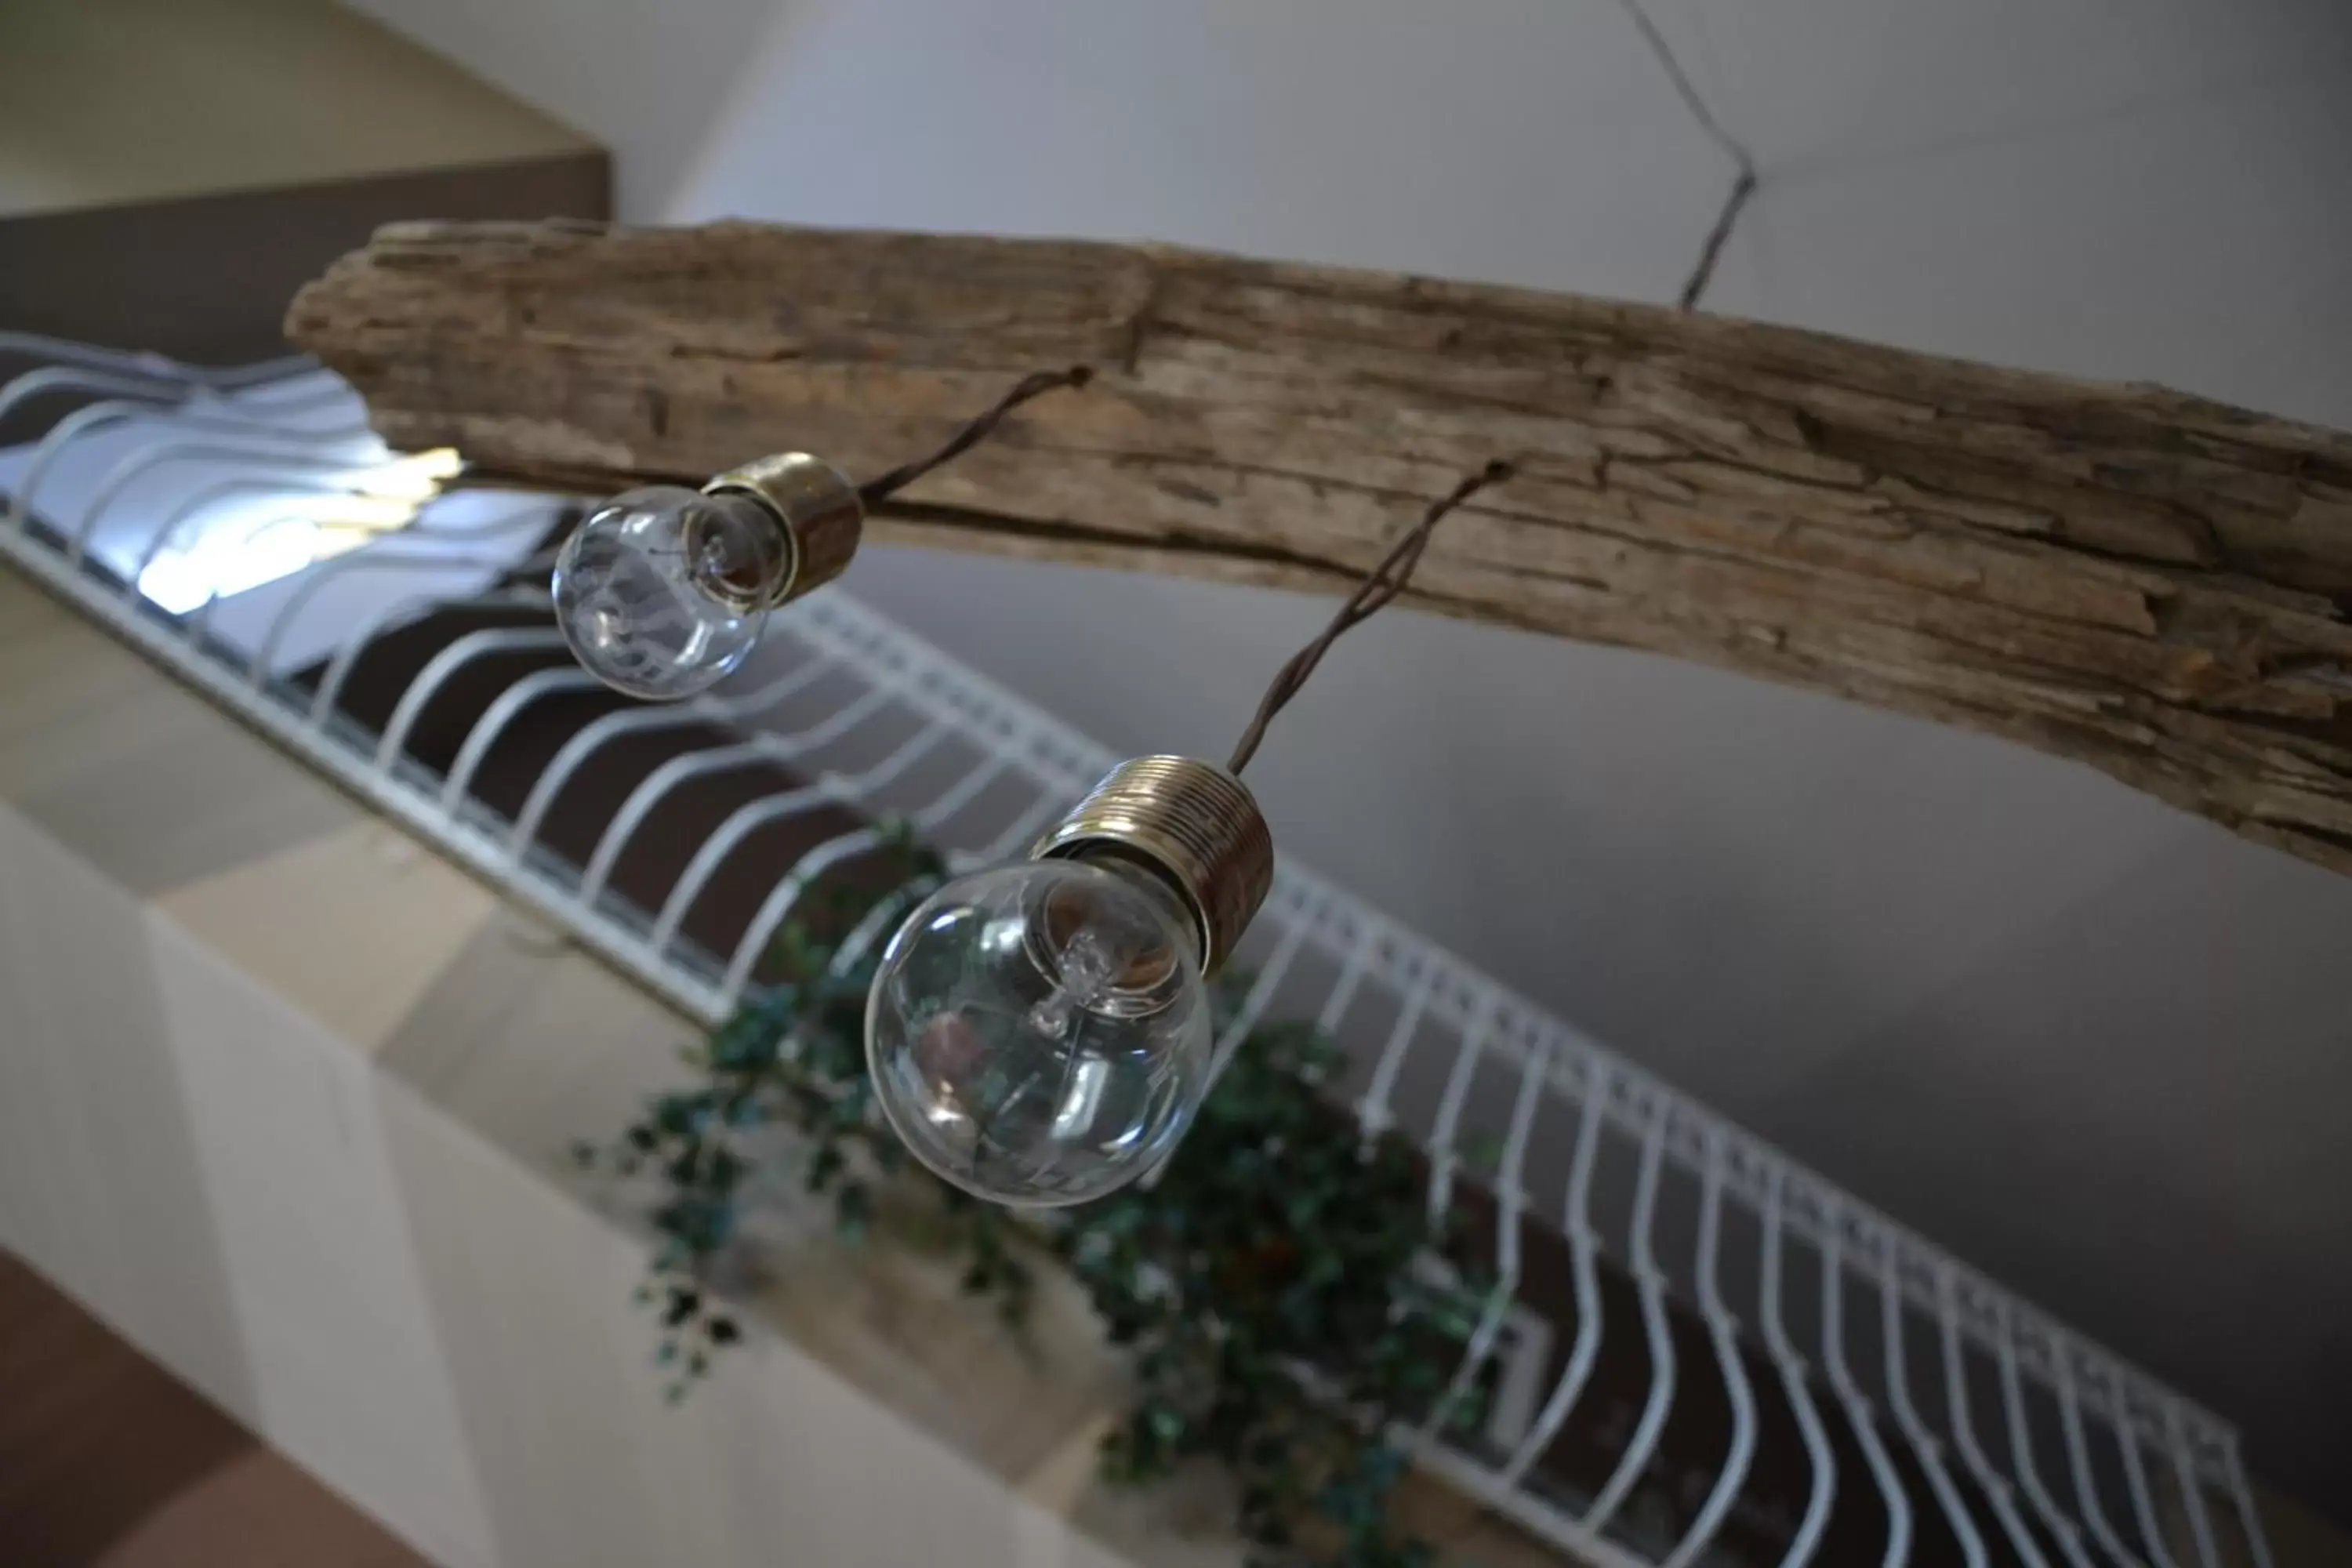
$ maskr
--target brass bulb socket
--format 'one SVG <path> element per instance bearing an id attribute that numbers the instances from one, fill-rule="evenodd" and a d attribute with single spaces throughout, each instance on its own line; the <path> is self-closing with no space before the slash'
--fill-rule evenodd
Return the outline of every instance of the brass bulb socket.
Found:
<path id="1" fill-rule="evenodd" d="M 715 476 L 703 488 L 704 494 L 744 494 L 759 501 L 780 522 L 786 542 L 786 560 L 763 608 L 774 609 L 839 577 L 855 556 L 861 537 L 864 510 L 856 485 L 832 465 L 806 453 L 782 453 L 761 458 Z"/>
<path id="2" fill-rule="evenodd" d="M 1271 888 L 1275 847 L 1269 829 L 1252 795 L 1236 776 L 1207 762 L 1178 756 L 1156 755 L 1129 760 L 1112 771 L 1032 850 L 1032 859 L 1108 854 L 1140 861 L 1165 878 L 1195 920 L 1204 972 L 1213 973 L 1231 957 Z"/>

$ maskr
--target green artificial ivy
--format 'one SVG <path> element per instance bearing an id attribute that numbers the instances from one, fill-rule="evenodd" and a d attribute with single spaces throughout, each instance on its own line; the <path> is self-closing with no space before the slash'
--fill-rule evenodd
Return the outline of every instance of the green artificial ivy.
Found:
<path id="1" fill-rule="evenodd" d="M 861 1241 L 876 1231 L 882 1184 L 906 1182 L 927 1192 L 926 1242 L 951 1250 L 966 1293 L 989 1300 L 1016 1332 L 1024 1323 L 1038 1265 L 1074 1274 L 1133 1373 L 1132 1408 L 1104 1441 L 1100 1471 L 1114 1485 L 1146 1486 L 1204 1458 L 1226 1468 L 1238 1486 L 1240 1531 L 1265 1562 L 1396 1568 L 1434 1561 L 1429 1545 L 1391 1530 L 1388 1505 L 1408 1466 L 1397 1434 L 1424 1425 L 1454 1431 L 1483 1420 L 1479 1391 L 1449 1384 L 1483 1303 L 1454 1259 L 1454 1236 L 1429 1216 L 1423 1170 L 1409 1144 L 1392 1133 L 1370 1139 L 1321 1090 L 1340 1065 L 1337 1047 L 1311 1027 L 1286 1023 L 1255 1028 L 1240 1044 L 1161 1177 L 1034 1224 L 971 1198 L 914 1164 L 875 1111 L 863 1041 L 866 1000 L 885 931 L 943 877 L 939 857 L 902 831 L 887 841 L 893 891 L 813 891 L 775 944 L 772 985 L 687 1056 L 696 1081 L 655 1098 L 611 1144 L 575 1147 L 582 1166 L 656 1182 L 650 1217 L 660 1239 L 638 1297 L 656 1314 L 669 1397 L 680 1398 L 742 1331 L 711 1286 L 740 1226 L 757 1159 L 745 1149 L 758 1128 L 789 1125 L 799 1182 L 831 1203 L 839 1233 Z"/>

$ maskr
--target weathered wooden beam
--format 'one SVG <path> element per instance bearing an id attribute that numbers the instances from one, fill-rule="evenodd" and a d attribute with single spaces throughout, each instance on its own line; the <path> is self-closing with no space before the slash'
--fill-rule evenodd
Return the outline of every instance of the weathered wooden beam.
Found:
<path id="1" fill-rule="evenodd" d="M 1104 372 L 1091 387 L 1034 403 L 1002 437 L 914 489 L 873 530 L 880 539 L 1309 589 L 1339 588 L 1459 473 L 1501 455 L 1520 471 L 1441 527 L 1411 596 L 1428 609 L 1698 660 L 2009 737 L 2074 759 L 2300 857 L 2352 870 L 2352 438 L 2164 391 L 2021 374 L 1757 324 L 1567 296 L 1127 246 L 822 231 L 738 225 L 641 231 L 554 224 L 392 226 L 300 293 L 289 331 L 364 393 L 380 432 L 397 446 L 455 444 L 486 471 L 611 489 L 653 478 L 693 479 L 763 450 L 803 447 L 870 474 L 926 447 L 1024 371 L 1084 361 Z"/>

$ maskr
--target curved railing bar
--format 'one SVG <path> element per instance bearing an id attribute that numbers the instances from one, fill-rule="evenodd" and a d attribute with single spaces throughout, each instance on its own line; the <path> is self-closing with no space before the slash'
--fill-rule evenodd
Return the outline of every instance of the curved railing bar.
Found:
<path id="1" fill-rule="evenodd" d="M 877 687 L 804 730 L 793 731 L 759 731 L 727 746 L 670 758 L 655 768 L 633 789 L 599 838 L 583 870 L 577 899 L 584 906 L 601 896 L 619 858 L 636 831 L 670 791 L 688 779 L 764 763 L 788 763 L 836 740 L 880 710 L 893 696 L 887 689 Z"/>
<path id="2" fill-rule="evenodd" d="M 134 480 L 168 465 L 185 462 L 236 459 L 271 464 L 293 472 L 346 473 L 360 464 L 352 459 L 299 452 L 276 452 L 255 447 L 175 440 L 153 443 L 129 453 L 110 468 L 83 506 L 77 525 L 68 533 L 66 557 L 69 566 L 81 567 L 101 516 Z"/>
<path id="3" fill-rule="evenodd" d="M 2122 1568 L 2144 1568 L 2141 1557 L 2127 1548 L 2107 1518 L 2098 1498 L 2096 1479 L 2091 1468 L 2079 1401 L 2073 1375 L 2071 1344 L 2063 1340 L 2051 1342 L 2054 1380 L 2060 1400 L 2062 1421 L 2078 1498 L 2093 1536 Z"/>
<path id="4" fill-rule="evenodd" d="M 2048 1561 L 2016 1510 L 2011 1483 L 1995 1469 L 1976 1436 L 1968 1394 L 1959 1341 L 1958 1281 L 1948 1268 L 1940 1277 L 1942 1346 L 1946 1377 L 1946 1398 L 1953 1434 L 1964 1465 L 1989 1499 L 2011 1546 L 2027 1568 L 2049 1568 Z"/>
<path id="5" fill-rule="evenodd" d="M 68 411 L 33 443 L 34 457 L 68 444 L 74 434 L 94 423 L 107 422 L 106 410 L 118 410 L 111 417 L 128 417 L 132 411 L 147 415 L 181 407 L 189 395 L 187 390 L 107 373 L 93 373 L 55 364 L 22 373 L 0 387 L 0 422 L 45 395 L 91 395 L 107 401 Z"/>
<path id="6" fill-rule="evenodd" d="M 1496 1489 L 1507 1492 L 1513 1488 L 1547 1449 L 1576 1406 L 1597 1363 L 1602 1334 L 1602 1310 L 1597 1274 L 1598 1244 L 1590 1222 L 1591 1186 L 1601 1132 L 1601 1110 L 1607 1085 L 1598 1079 L 1588 1079 L 1566 1198 L 1565 1233 L 1571 1248 L 1577 1317 L 1576 1333 L 1567 1363 L 1547 1402 L 1496 1476 Z M 1605 1074 L 1611 1069 L 1606 1063 L 1591 1065 L 1595 1074 Z"/>
<path id="7" fill-rule="evenodd" d="M 895 931 L 903 914 L 940 886 L 937 877 L 917 877 L 876 902 L 843 937 L 827 964 L 827 973 L 836 978 L 849 973 L 884 933 Z"/>
<path id="8" fill-rule="evenodd" d="M 1968 1568 L 1988 1568 L 1988 1556 L 1983 1542 L 1941 1459 L 1942 1444 L 1925 1425 L 1911 1398 L 1907 1383 L 1907 1355 L 1902 1321 L 1903 1297 L 1898 1272 L 1900 1258 L 1891 1248 L 1884 1255 L 1880 1290 L 1882 1302 L 1885 1363 L 1890 1400 L 1896 1425 L 1909 1445 L 1959 1542 Z"/>
<path id="9" fill-rule="evenodd" d="M 1601 1535 L 1630 1494 L 1660 1441 L 1674 1394 L 1676 1367 L 1664 1292 L 1664 1280 L 1654 1258 L 1652 1239 L 1666 1132 L 1667 1101 L 1662 1097 L 1653 1097 L 1646 1123 L 1633 1214 L 1633 1271 L 1642 1304 L 1651 1363 L 1651 1385 L 1640 1418 L 1614 1470 L 1579 1524 L 1591 1534 Z"/>
<path id="10" fill-rule="evenodd" d="M 1520 1223 L 1527 1197 L 1520 1175 L 1547 1059 L 1543 1053 L 1530 1052 L 1524 1066 L 1495 1184 L 1497 1205 L 1496 1226 L 1496 1281 L 1486 1293 L 1486 1300 L 1448 1388 L 1433 1407 L 1421 1431 L 1428 1438 L 1441 1432 L 1494 1350 L 1503 1322 L 1515 1301 L 1522 1268 Z"/>
<path id="11" fill-rule="evenodd" d="M 1221 1078 L 1233 1055 L 1258 1022 L 1307 939 L 1311 922 L 1302 915 L 1286 920 L 1274 950 L 1253 978 L 1251 985 L 1215 1043 L 1210 1078 L 1212 1086 Z"/>
<path id="12" fill-rule="evenodd" d="M 1450 1204 L 1454 1145 L 1469 1088 L 1494 1030 L 1492 1006 L 1481 1010 L 1470 1026 L 1464 1027 L 1458 1037 L 1455 1057 L 1442 1089 L 1431 1136 L 1432 1147 L 1441 1152 L 1432 1159 L 1428 1189 L 1428 1219 L 1433 1228 L 1441 1222 Z M 1424 986 L 1420 993 L 1421 1005 L 1425 1007 L 1429 990 Z"/>
<path id="13" fill-rule="evenodd" d="M 248 678 L 258 685 L 265 678 L 288 626 L 320 591 L 349 574 L 404 568 L 413 570 L 448 566 L 511 569 L 520 575 L 543 560 L 551 565 L 552 552 L 543 550 L 511 563 L 503 557 L 464 552 L 439 556 L 395 548 L 419 540 L 434 545 L 494 537 L 539 515 L 547 509 L 542 505 L 506 512 L 484 523 L 443 527 L 425 516 L 373 542 L 367 550 L 353 552 L 317 565 L 290 591 L 257 645 L 248 665 Z"/>
<path id="14" fill-rule="evenodd" d="M 1360 988 L 1380 934 L 1380 927 L 1375 921 L 1360 921 L 1355 941 L 1349 944 L 1337 980 L 1318 1014 L 1316 1027 L 1322 1036 L 1334 1036 Z"/>
<path id="15" fill-rule="evenodd" d="M 1799 1426 L 1809 1462 L 1811 1480 L 1806 1509 L 1781 1560 L 1780 1568 L 1802 1568 L 1811 1562 L 1828 1523 L 1836 1491 L 1837 1469 L 1835 1455 L 1827 1439 L 1826 1428 L 1807 1385 L 1807 1367 L 1788 1336 L 1781 1308 L 1785 1172 L 1774 1169 L 1769 1176 L 1769 1194 L 1763 1214 L 1759 1289 L 1760 1331 Z"/>
<path id="16" fill-rule="evenodd" d="M 2028 1500 L 2067 1558 L 2071 1568 L 2095 1568 L 2083 1542 L 2081 1527 L 2058 1506 L 2040 1475 L 2026 1416 L 2017 1348 L 2018 1327 L 2014 1312 L 2005 1303 L 2001 1311 L 2003 1330 L 1997 1350 L 2012 1463 Z"/>
<path id="17" fill-rule="evenodd" d="M 977 852 L 950 854 L 950 863 L 960 870 L 996 865 L 1030 846 L 1050 820 L 1066 811 L 1070 803 L 1051 794 L 1043 795 L 984 847 Z"/>
<path id="18" fill-rule="evenodd" d="M 1827 1374 L 1878 1488 L 1888 1519 L 1888 1538 L 1882 1568 L 1902 1568 L 1909 1560 L 1914 1523 L 1908 1500 L 1878 1430 L 1871 1405 L 1860 1391 L 1844 1354 L 1842 1215 L 1834 1211 L 1824 1213 L 1820 1240 L 1823 1298 L 1822 1334 Z"/>
<path id="19" fill-rule="evenodd" d="M 508 840 L 509 856 L 519 862 L 535 838 L 554 799 L 592 753 L 622 735 L 694 726 L 730 723 L 779 703 L 839 667 L 830 655 L 817 655 L 782 677 L 741 696 L 721 697 L 705 694 L 679 703 L 639 705 L 598 718 L 564 742 L 535 782 L 517 816 Z"/>
<path id="20" fill-rule="evenodd" d="M 908 822 L 918 831 L 928 832 L 942 826 L 969 806 L 985 788 L 993 783 L 1009 764 L 1006 759 L 992 756 L 980 766 L 970 771 L 957 785 L 930 804 L 908 814 Z"/>
<path id="21" fill-rule="evenodd" d="M 218 391 L 240 390 L 317 370 L 319 362 L 308 354 L 289 355 L 243 365 L 221 367 L 191 364 L 153 352 L 120 350 L 34 332 L 0 330 L 0 353 L 50 360 L 89 370 L 121 372 Z"/>
<path id="22" fill-rule="evenodd" d="M 1754 1394 L 1738 1349 L 1738 1322 L 1722 1300 L 1717 1276 L 1726 1153 L 1723 1140 L 1710 1131 L 1706 1139 L 1708 1152 L 1703 1194 L 1696 1270 L 1700 1310 L 1706 1322 L 1732 1407 L 1733 1429 L 1722 1471 L 1677 1547 L 1661 1563 L 1661 1568 L 1688 1568 L 1712 1542 L 1744 1482 L 1756 1451 L 1758 1426 Z"/>
<path id="23" fill-rule="evenodd" d="M 2135 1514 L 2154 1568 L 2178 1568 L 2156 1515 L 2137 1432 L 2127 1414 L 2111 1427 L 2123 1458 L 2127 1484 Z"/>
<path id="24" fill-rule="evenodd" d="M 813 881 L 834 866 L 880 845 L 887 836 L 885 828 L 868 826 L 840 836 L 808 851 L 770 894 L 739 943 L 720 984 L 720 995 L 729 1011 L 739 1005 L 755 966 L 794 902 Z"/>
<path id="25" fill-rule="evenodd" d="M 184 527 L 205 510 L 236 496 L 285 497 L 290 505 L 298 504 L 293 497 L 333 497 L 352 494 L 348 487 L 307 477 L 265 479 L 241 476 L 200 488 L 167 510 L 125 579 L 121 592 L 126 600 L 140 597 L 139 584 Z M 304 521 L 308 514 L 296 510 L 247 529 L 238 543 L 247 545 L 268 530 L 289 521 Z"/>
<path id="26" fill-rule="evenodd" d="M 404 750 L 411 729 L 431 700 L 458 670 L 478 658 L 510 653 L 558 648 L 564 645 L 561 630 L 551 625 L 487 628 L 461 635 L 439 650 L 410 682 L 393 710 L 374 753 L 374 765 L 381 771 L 390 771 Z"/>
<path id="27" fill-rule="evenodd" d="M 456 810 L 463 800 L 475 773 L 511 721 L 539 699 L 569 691 L 593 691 L 605 689 L 601 679 L 578 666 L 561 666 L 531 672 L 505 688 L 470 728 L 454 758 L 438 796 L 443 810 Z"/>
<path id="28" fill-rule="evenodd" d="M 1396 1123 L 1388 1101 L 1426 1008 L 1434 982 L 1434 968 L 1423 966 L 1408 989 L 1395 1022 L 1385 1039 L 1366 1089 L 1357 1107 L 1358 1121 L 1368 1137 L 1377 1138 Z M 1449 1144 L 1434 1157 L 1451 1159 L 1452 1152 Z"/>
<path id="29" fill-rule="evenodd" d="M 2171 1449 L 2184 1509 L 2189 1522 L 2191 1537 L 2198 1549 L 2200 1568 L 2221 1568 L 2218 1548 L 2205 1503 L 2201 1482 L 2188 1447 L 2187 1439 L 2177 1406 L 2168 1406 L 2166 1413 L 2167 1437 Z"/>
<path id="30" fill-rule="evenodd" d="M 268 436 L 299 443 L 305 437 L 269 422 L 217 409 L 203 413 L 187 412 L 184 404 L 157 399 L 142 402 L 129 400 L 143 394 L 144 388 L 131 388 L 124 396 L 80 407 L 66 414 L 35 442 L 17 488 L 8 496 L 5 523 L 23 524 L 34 497 L 57 458 L 79 438 L 103 426 L 171 414 L 172 427 L 225 436 Z M 315 437 L 314 445 L 359 440 L 367 431 L 363 424 Z M 14 392 L 43 373 L 36 372 L 12 381 L 0 395 Z M 355 456 L 350 466 L 361 466 L 366 459 Z"/>
<path id="31" fill-rule="evenodd" d="M 2235 1437 L 2231 1436 L 2224 1441 L 2225 1460 L 2230 1487 L 2239 1516 L 2242 1533 L 2248 1545 L 2255 1568 L 2275 1568 Z"/>
<path id="32" fill-rule="evenodd" d="M 343 688 L 359 658 L 383 635 L 410 614 L 454 604 L 471 609 L 538 608 L 546 605 L 546 590 L 533 586 L 517 585 L 481 595 L 455 597 L 443 593 L 425 592 L 404 595 L 376 608 L 362 620 L 355 635 L 344 640 L 329 660 L 310 705 L 309 717 L 313 725 L 324 725 L 339 700 Z M 404 563 L 379 558 L 383 565 Z"/>
<path id="33" fill-rule="evenodd" d="M 831 803 L 855 806 L 871 791 L 882 787 L 938 745 L 947 734 L 944 725 L 927 724 L 888 755 L 865 772 L 845 778 L 829 773 L 808 785 L 744 804 L 738 808 L 702 841 L 674 885 L 654 923 L 648 940 L 658 949 L 667 949 L 709 878 L 747 836 L 765 824 Z"/>

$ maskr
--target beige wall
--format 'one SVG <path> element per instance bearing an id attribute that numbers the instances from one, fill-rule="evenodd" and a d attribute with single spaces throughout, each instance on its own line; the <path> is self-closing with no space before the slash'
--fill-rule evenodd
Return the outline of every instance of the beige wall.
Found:
<path id="1" fill-rule="evenodd" d="M 590 144 L 549 116 L 518 103 L 444 59 L 323 0 L 11 0 L 0 8 L 0 217 L 277 185 L 540 157 L 580 151 Z"/>

